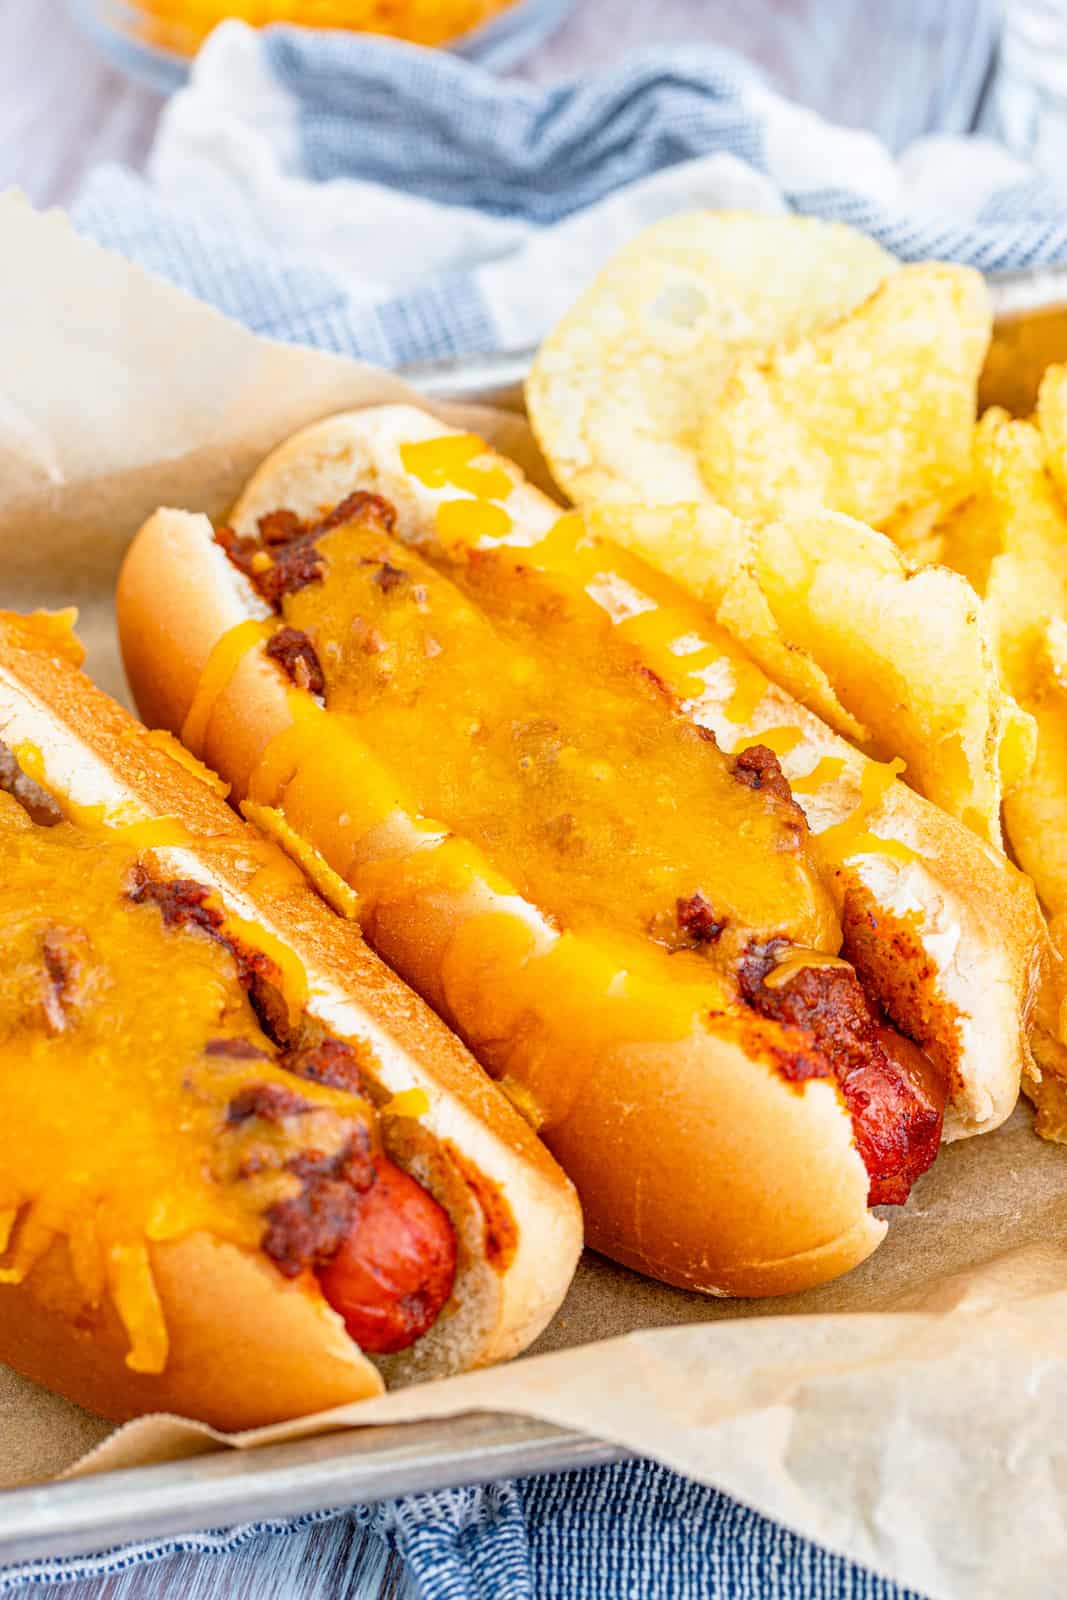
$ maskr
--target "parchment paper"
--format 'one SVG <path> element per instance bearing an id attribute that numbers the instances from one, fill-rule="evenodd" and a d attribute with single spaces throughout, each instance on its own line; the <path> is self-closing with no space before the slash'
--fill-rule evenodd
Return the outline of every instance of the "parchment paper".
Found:
<path id="1" fill-rule="evenodd" d="M 446 1415 L 478 1408 L 527 1413 L 617 1442 L 719 1486 L 810 1537 L 934 1597 L 1057 1596 L 1067 1587 L 1064 1495 L 1067 1490 L 1067 1150 L 1038 1142 L 1023 1108 L 999 1133 L 947 1148 L 894 1220 L 886 1244 L 849 1278 L 805 1296 L 764 1303 L 722 1302 L 667 1289 L 588 1254 L 564 1307 L 533 1353 L 509 1366 L 400 1392 L 319 1418 L 226 1441 L 241 1447 L 343 1425 Z M 111 620 L 110 587 L 123 549 L 142 519 L 162 502 L 220 514 L 261 456 L 292 429 L 341 407 L 413 395 L 394 377 L 336 357 L 267 342 L 73 234 L 60 215 L 37 216 L 19 197 L 3 197 L 0 213 L 0 605 L 80 604 L 91 672 L 111 691 L 124 694 Z M 96 1471 L 220 1447 L 210 1431 L 176 1419 L 146 1419 L 108 1437 L 108 1426 L 0 1368 L 0 1481 L 8 1486 L 64 1471 Z M 485 412 L 476 424 L 540 475 L 531 440 L 518 419 Z"/>

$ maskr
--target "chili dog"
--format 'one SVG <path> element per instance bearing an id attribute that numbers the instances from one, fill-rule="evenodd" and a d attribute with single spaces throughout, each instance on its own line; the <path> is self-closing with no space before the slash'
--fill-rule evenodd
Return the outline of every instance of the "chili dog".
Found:
<path id="1" fill-rule="evenodd" d="M 869 1207 L 901 1202 L 946 1138 L 995 1128 L 1016 1102 L 1042 934 L 1031 886 L 1003 858 L 851 747 L 769 682 L 668 580 L 584 529 L 481 443 L 405 406 L 335 417 L 290 439 L 255 474 L 225 526 L 162 510 L 137 535 L 120 578 L 117 609 L 127 672 L 143 713 L 173 730 L 233 783 L 236 797 L 286 838 L 310 844 L 359 895 L 359 920 L 369 941 L 451 1023 L 529 1117 L 579 1187 L 590 1243 L 643 1272 L 713 1293 L 760 1294 L 799 1290 L 844 1272 L 875 1249 L 887 1226 Z"/>
<path id="2" fill-rule="evenodd" d="M 0 1162 L 0 1358 L 99 1413 L 117 1418 L 170 1409 L 228 1428 L 253 1426 L 361 1398 L 396 1382 L 448 1373 L 513 1355 L 539 1333 L 563 1298 L 581 1246 L 580 1214 L 572 1188 L 519 1116 L 446 1029 L 365 946 L 355 925 L 331 913 L 289 859 L 224 803 L 225 788 L 168 736 L 143 729 L 78 671 L 79 648 L 64 618 L 0 616 L 0 1116 L 14 1137 Z"/>

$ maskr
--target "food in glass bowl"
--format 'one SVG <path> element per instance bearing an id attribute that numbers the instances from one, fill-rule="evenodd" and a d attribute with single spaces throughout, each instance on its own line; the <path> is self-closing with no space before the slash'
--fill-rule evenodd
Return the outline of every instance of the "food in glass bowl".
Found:
<path id="1" fill-rule="evenodd" d="M 347 29 L 389 35 L 426 45 L 442 45 L 477 28 L 514 4 L 516 0 L 136 0 L 129 9 L 137 16 L 142 37 L 152 45 L 187 56 L 194 54 L 210 31 L 226 18 L 236 18 L 255 26 L 284 22 L 319 28 Z"/>

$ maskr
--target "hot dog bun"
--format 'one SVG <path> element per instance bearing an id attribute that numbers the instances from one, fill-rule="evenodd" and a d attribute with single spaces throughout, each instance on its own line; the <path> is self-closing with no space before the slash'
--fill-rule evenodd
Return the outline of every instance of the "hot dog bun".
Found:
<path id="1" fill-rule="evenodd" d="M 1000 1125 L 1016 1104 L 1021 1071 L 1031 1063 L 1026 1031 L 1044 933 L 1032 884 L 996 851 L 901 782 L 887 784 L 862 823 L 866 833 L 908 846 L 916 857 L 910 865 L 875 848 L 832 867 L 832 885 L 846 923 L 863 924 L 872 911 L 891 932 L 881 947 L 892 954 L 864 971 L 893 1021 L 921 1042 L 954 1081 L 946 1118 L 946 1137 L 968 1136 Z M 387 406 L 334 417 L 300 432 L 277 449 L 250 480 L 230 519 L 238 534 L 253 532 L 258 518 L 278 504 L 304 515 L 337 502 L 354 482 L 382 494 L 397 507 L 400 537 L 417 544 L 433 540 L 437 507 L 458 494 L 454 486 L 429 487 L 405 469 L 400 452 L 406 444 L 454 432 L 413 407 Z M 765 680 L 753 715 L 740 720 L 725 713 L 734 680 L 727 676 L 725 694 L 708 685 L 690 711 L 728 750 L 780 728 L 795 729 L 801 737 L 779 759 L 787 779 L 800 779 L 825 760 L 841 765 L 815 790 L 794 793 L 817 837 L 855 815 L 872 762 L 774 683 Z M 626 579 L 648 583 L 650 596 L 675 610 L 680 627 L 697 627 L 734 667 L 745 662 L 744 653 L 668 581 L 656 583 L 646 564 L 613 547 L 605 563 Z M 505 471 L 515 485 L 506 500 L 517 545 L 533 545 L 558 520 L 562 509 L 525 480 L 514 464 L 489 449 L 476 462 Z"/>
<path id="2" fill-rule="evenodd" d="M 308 986 L 301 1014 L 318 1033 L 353 1044 L 375 1105 L 383 1151 L 442 1205 L 455 1238 L 457 1265 L 452 1294 L 431 1327 L 404 1352 L 367 1358 L 308 1270 L 286 1278 L 266 1255 L 201 1229 L 148 1243 L 149 1264 L 170 1348 L 161 1371 L 130 1370 L 130 1317 L 118 1315 L 114 1295 L 88 1305 L 63 1235 L 38 1252 L 21 1281 L 0 1281 L 0 1358 L 95 1410 L 116 1419 L 155 1409 L 183 1412 L 225 1428 L 248 1427 L 361 1398 L 394 1383 L 445 1374 L 508 1357 L 535 1338 L 565 1295 L 581 1245 L 580 1214 L 572 1187 L 503 1095 L 492 1087 L 448 1029 L 367 949 L 355 926 L 332 913 L 279 852 L 236 816 L 181 752 L 143 729 L 76 669 L 72 641 L 54 621 L 0 617 L 0 742 L 30 759 L 44 790 L 77 825 L 95 829 L 105 849 L 127 829 L 141 841 L 140 858 L 154 878 L 203 884 L 239 930 L 243 949 L 300 970 Z M 295 1088 L 346 1113 L 349 1096 L 295 1079 Z"/>
<path id="3" fill-rule="evenodd" d="M 361 900 L 363 928 L 371 942 L 454 1025 L 484 1063 L 527 1095 L 543 1136 L 579 1186 L 590 1243 L 642 1271 L 711 1293 L 762 1294 L 794 1291 L 845 1272 L 875 1249 L 887 1226 L 867 1208 L 867 1177 L 844 1098 L 824 1076 L 797 1082 L 781 1066 L 793 1031 L 732 1005 L 683 1027 L 671 1023 L 671 983 L 649 984 L 645 1012 L 618 1006 L 598 986 L 592 966 L 559 961 L 559 985 L 529 1010 L 527 978 L 533 955 L 555 947 L 553 922 L 463 841 L 420 838 L 417 818 L 391 811 L 388 850 L 372 845 L 374 889 Z M 1029 888 L 1006 864 L 898 783 L 866 822 L 884 833 L 883 818 L 904 811 L 914 869 L 881 858 L 824 872 L 808 853 L 814 906 L 822 884 L 829 904 L 857 924 L 854 958 L 890 1019 L 921 1044 L 947 1081 L 953 1134 L 997 1125 L 1017 1096 L 1038 924 Z M 280 735 L 293 724 L 295 693 L 253 634 L 234 635 L 235 626 L 270 614 L 250 581 L 225 557 L 205 519 L 164 510 L 147 523 L 128 554 L 117 593 L 120 632 L 130 683 L 146 717 L 180 732 L 243 793 L 261 789 Z M 259 519 L 283 508 L 301 518 L 317 518 L 355 490 L 382 494 L 396 507 L 398 538 L 432 552 L 441 548 L 439 506 L 476 497 L 447 481 L 425 482 L 401 457 L 407 446 L 450 435 L 437 421 L 411 408 L 391 406 L 331 419 L 287 441 L 254 476 L 230 519 L 237 537 L 253 535 Z M 367 858 L 353 855 L 328 818 L 352 804 L 354 767 L 321 751 L 273 791 L 290 822 L 365 891 Z M 541 575 L 546 537 L 562 513 L 510 464 L 483 449 L 468 464 L 494 476 L 493 501 L 506 511 L 509 529 L 495 541 Z M 772 686 L 762 684 L 757 728 L 794 720 L 813 741 L 835 737 Z M 845 771 L 837 805 L 842 817 L 856 809 L 861 778 Z M 748 728 L 735 707 L 727 749 L 742 749 Z M 633 590 L 640 565 L 629 560 L 613 591 Z M 800 904 L 795 885 L 782 893 L 784 923 Z M 936 867 L 945 850 L 960 857 L 942 881 Z M 817 947 L 828 953 L 841 943 L 824 924 Z M 663 580 L 641 567 L 657 596 L 651 608 L 663 604 Z M 732 669 L 740 654 L 720 640 L 721 654 Z M 658 657 L 648 670 L 663 686 L 664 664 Z M 890 925 L 880 943 L 871 933 L 880 918 Z M 690 606 L 684 632 L 704 624 Z M 615 573 L 614 550 L 599 565 Z M 727 670 L 724 702 L 736 694 Z"/>

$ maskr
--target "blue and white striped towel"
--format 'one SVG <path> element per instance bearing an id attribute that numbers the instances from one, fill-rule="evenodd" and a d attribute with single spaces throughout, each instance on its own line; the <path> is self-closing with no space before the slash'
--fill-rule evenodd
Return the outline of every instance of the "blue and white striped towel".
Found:
<path id="1" fill-rule="evenodd" d="M 896 161 L 872 135 L 840 130 L 774 95 L 736 56 L 699 46 L 650 51 L 603 74 L 543 88 L 499 79 L 467 61 L 387 41 L 276 28 L 261 36 L 233 22 L 218 30 L 200 56 L 192 82 L 169 106 L 145 179 L 111 168 L 93 176 L 74 210 L 84 230 L 184 286 L 255 329 L 388 365 L 528 345 L 553 324 L 602 260 L 643 225 L 680 210 L 708 206 L 798 210 L 862 226 L 902 258 L 940 255 L 990 270 L 1047 263 L 1067 255 L 1067 214 L 1052 187 L 991 141 L 944 135 L 919 140 Z M 975 28 L 992 0 L 975 5 Z"/>
<path id="2" fill-rule="evenodd" d="M 353 1511 L 346 1516 L 403 1557 L 417 1593 L 432 1600 L 922 1600 L 821 1549 L 714 1490 L 689 1482 L 650 1462 L 633 1462 L 517 1482 L 414 1496 L 398 1502 Z M 245 1559 L 269 1562 L 272 1577 L 282 1563 L 270 1540 L 284 1536 L 298 1546 L 302 1531 L 333 1518 L 326 1513 L 214 1532 L 108 1552 L 90 1559 L 36 1562 L 0 1574 L 0 1597 L 36 1585 L 114 1574 L 187 1551 L 221 1556 L 239 1550 Z M 341 1584 L 304 1593 L 350 1594 L 348 1586 Z M 236 1569 L 228 1568 L 232 1586 L 246 1587 Z M 203 1594 L 225 1593 L 206 1586 Z"/>
<path id="3" fill-rule="evenodd" d="M 387 365 L 528 344 L 552 324 L 601 260 L 639 227 L 678 210 L 710 205 L 799 211 L 860 225 L 902 257 L 948 256 L 991 270 L 1067 258 L 1067 219 L 1050 187 L 990 142 L 944 137 L 924 139 L 896 161 L 869 135 L 844 132 L 777 98 L 736 59 L 708 49 L 652 52 L 601 76 L 543 89 L 499 81 L 466 62 L 385 42 L 280 29 L 258 36 L 235 24 L 219 29 L 200 58 L 190 86 L 170 107 L 145 181 L 115 169 L 97 173 L 74 208 L 79 227 L 265 334 L 342 351 Z M 846 1594 L 852 1600 L 904 1600 L 902 1591 L 812 1546 L 712 1490 L 689 1484 L 654 1464 L 637 1462 L 557 1478 L 423 1496 L 353 1514 L 405 1557 L 423 1594 L 455 1600 L 620 1596 L 781 1600 Z M 125 1568 L 184 1548 L 216 1552 L 308 1526 L 305 1518 L 104 1555 L 84 1562 L 39 1563 L 0 1574 L 0 1591 Z M 973 25 L 989 27 L 990 7 L 981 4 Z"/>

